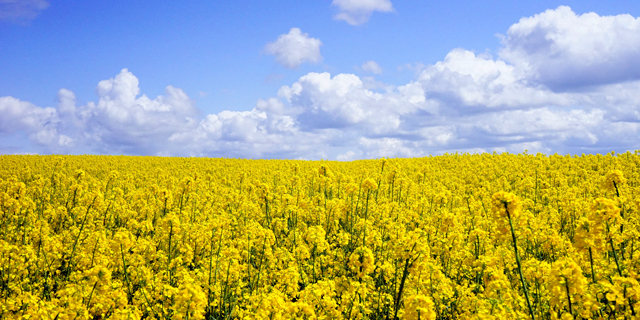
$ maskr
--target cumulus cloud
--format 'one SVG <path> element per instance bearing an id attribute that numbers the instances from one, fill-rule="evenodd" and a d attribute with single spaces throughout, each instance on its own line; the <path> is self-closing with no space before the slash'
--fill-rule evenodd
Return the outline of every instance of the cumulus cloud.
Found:
<path id="1" fill-rule="evenodd" d="M 375 61 L 371 60 L 368 61 L 362 64 L 362 65 L 360 68 L 364 71 L 379 75 L 380 74 L 382 74 L 382 69 Z"/>
<path id="2" fill-rule="evenodd" d="M 570 7 L 561 6 L 554 10 L 548 10 L 540 14 L 524 18 L 509 28 L 503 40 L 503 48 L 500 53 L 500 57 L 527 72 L 527 80 L 547 86 L 555 91 L 571 90 L 587 86 L 593 86 L 640 79 L 640 19 L 627 14 L 612 16 L 601 16 L 593 12 L 580 15 L 573 12 Z"/>
<path id="3" fill-rule="evenodd" d="M 421 83 L 429 95 L 442 101 L 451 107 L 471 107 L 488 108 L 503 107 L 512 108 L 551 104 L 558 104 L 565 105 L 571 102 L 567 95 L 555 93 L 542 86 L 528 84 L 513 66 L 504 61 L 491 59 L 491 57 L 477 56 L 472 52 L 461 49 L 454 49 L 441 61 L 424 69 L 419 76 L 417 81 Z"/>
<path id="4" fill-rule="evenodd" d="M 368 21 L 371 15 L 374 11 L 383 12 L 393 12 L 393 7 L 391 1 L 387 0 L 333 0 L 332 5 L 337 7 L 338 13 L 334 15 L 334 19 L 339 20 L 343 20 L 352 25 L 360 25 Z"/>
<path id="5" fill-rule="evenodd" d="M 202 114 L 183 90 L 168 85 L 163 95 L 151 99 L 140 92 L 138 78 L 125 68 L 113 78 L 101 81 L 96 86 L 97 101 L 78 106 L 72 90 L 60 89 L 56 107 L 40 107 L 12 97 L 0 97 L 0 139 L 19 134 L 28 137 L 42 152 L 77 153 L 79 149 L 99 153 L 258 158 L 323 159 L 352 160 L 362 158 L 423 156 L 448 152 L 503 152 L 586 153 L 601 153 L 640 149 L 640 79 L 623 77 L 582 85 L 581 90 L 558 90 L 540 68 L 534 68 L 537 59 L 552 59 L 575 52 L 575 47 L 561 48 L 548 56 L 507 55 L 509 44 L 505 42 L 503 50 L 498 58 L 461 49 L 453 49 L 440 62 L 420 68 L 414 80 L 404 85 L 377 84 L 353 74 L 308 73 L 289 85 L 282 86 L 273 97 L 259 100 L 254 106 L 243 111 L 225 111 L 215 114 Z M 575 67 L 586 76 L 593 65 L 576 63 Z M 540 36 L 523 34 L 522 41 Z M 577 86 L 565 78 L 563 86 Z M 540 19 L 541 15 L 521 20 L 515 26 L 528 19 Z M 541 29 L 543 33 L 554 34 L 553 30 Z M 554 11 L 568 10 L 562 7 Z"/>
<path id="6" fill-rule="evenodd" d="M 56 150 L 58 146 L 67 146 L 72 143 L 72 139 L 67 136 L 60 134 L 57 129 L 57 125 L 60 121 L 55 108 L 41 108 L 36 106 L 29 102 L 24 101 L 8 96 L 4 97 L 0 97 L 0 127 L 0 134 L 11 134 L 19 132 L 25 132 L 31 140 L 40 145 L 48 147 L 48 150 Z"/>
<path id="7" fill-rule="evenodd" d="M 302 33 L 299 28 L 291 28 L 288 34 L 280 35 L 276 41 L 269 43 L 265 46 L 265 51 L 269 54 L 274 55 L 278 63 L 287 68 L 292 69 L 296 68 L 305 62 L 318 63 L 322 61 L 322 57 L 320 53 L 320 47 L 322 43 L 319 39 L 309 37 L 308 33 Z"/>
<path id="8" fill-rule="evenodd" d="M 0 97 L 0 129 L 2 133 L 9 134 L 19 131 L 25 131 L 33 141 L 44 146 L 49 150 L 73 152 L 73 147 L 81 148 L 86 147 L 98 153 L 153 154 L 164 148 L 168 138 L 175 134 L 196 128 L 198 124 L 197 118 L 199 113 L 191 99 L 180 89 L 168 85 L 164 94 L 152 100 L 145 95 L 140 95 L 137 78 L 124 68 L 115 78 L 100 81 L 96 88 L 98 102 L 91 102 L 83 106 L 76 106 L 75 94 L 71 90 L 61 89 L 57 95 L 58 104 L 56 108 L 48 107 L 44 108 L 10 97 Z"/>
<path id="9" fill-rule="evenodd" d="M 15 23 L 25 23 L 33 19 L 49 6 L 48 2 L 44 0 L 0 0 L 0 21 L 5 21 Z"/>
<path id="10" fill-rule="evenodd" d="M 302 77 L 291 86 L 283 86 L 279 92 L 279 96 L 286 99 L 295 115 L 299 125 L 303 130 L 312 131 L 318 129 L 347 129 L 356 127 L 360 130 L 377 134 L 392 132 L 398 130 L 401 122 L 401 116 L 415 111 L 420 108 L 427 109 L 424 99 L 420 98 L 421 89 L 417 88 L 417 92 L 403 87 L 399 91 L 384 94 L 371 91 L 365 88 L 361 79 L 354 74 L 338 74 L 332 78 L 330 74 L 326 73 L 310 73 Z"/>
<path id="11" fill-rule="evenodd" d="M 123 69 L 116 77 L 99 82 L 96 91 L 99 98 L 97 103 L 91 102 L 79 111 L 87 124 L 84 131 L 88 133 L 92 139 L 106 151 L 113 151 L 113 146 L 119 146 L 120 150 L 127 153 L 148 153 L 158 149 L 171 136 L 177 133 L 194 128 L 197 124 L 198 111 L 195 107 L 194 103 L 183 90 L 169 85 L 165 89 L 165 94 L 152 99 L 144 95 L 140 96 L 139 81 L 128 69 Z"/>

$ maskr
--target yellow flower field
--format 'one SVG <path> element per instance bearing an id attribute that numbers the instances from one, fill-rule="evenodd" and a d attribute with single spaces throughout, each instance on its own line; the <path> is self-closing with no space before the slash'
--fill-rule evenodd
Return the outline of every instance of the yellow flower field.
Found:
<path id="1" fill-rule="evenodd" d="M 429 158 L 364 160 L 354 162 L 97 156 L 0 156 L 0 319 L 533 319 L 629 319 L 639 317 L 640 307 L 640 158 L 637 153 L 573 156 L 517 154 L 452 154 Z"/>

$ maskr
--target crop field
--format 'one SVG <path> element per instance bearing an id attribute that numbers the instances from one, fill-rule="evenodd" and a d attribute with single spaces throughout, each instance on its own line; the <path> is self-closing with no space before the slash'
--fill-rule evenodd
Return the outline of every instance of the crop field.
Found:
<path id="1" fill-rule="evenodd" d="M 619 154 L 570 156 L 518 154 L 450 154 L 428 158 L 363 160 L 353 162 L 99 156 L 0 156 L 0 319 L 543 319 L 638 319 L 640 310 L 640 155 L 630 152 Z"/>

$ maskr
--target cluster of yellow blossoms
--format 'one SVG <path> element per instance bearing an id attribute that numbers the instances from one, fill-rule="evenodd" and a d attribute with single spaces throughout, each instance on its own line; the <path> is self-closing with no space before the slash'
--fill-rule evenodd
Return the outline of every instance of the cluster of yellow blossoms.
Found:
<path id="1" fill-rule="evenodd" d="M 640 317 L 640 156 L 636 153 L 568 156 L 517 154 L 458 154 L 412 159 L 382 159 L 347 162 L 96 156 L 0 156 L 0 319 L 483 319 L 618 319 Z"/>

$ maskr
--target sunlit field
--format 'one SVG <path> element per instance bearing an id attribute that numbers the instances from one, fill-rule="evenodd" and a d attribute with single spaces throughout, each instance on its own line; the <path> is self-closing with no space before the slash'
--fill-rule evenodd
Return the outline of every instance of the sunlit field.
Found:
<path id="1" fill-rule="evenodd" d="M 637 153 L 573 156 L 517 154 L 458 154 L 424 158 L 363 160 L 354 162 L 94 156 L 0 156 L 0 319 L 500 319 L 631 319 L 640 313 L 640 252 L 640 158 Z"/>

